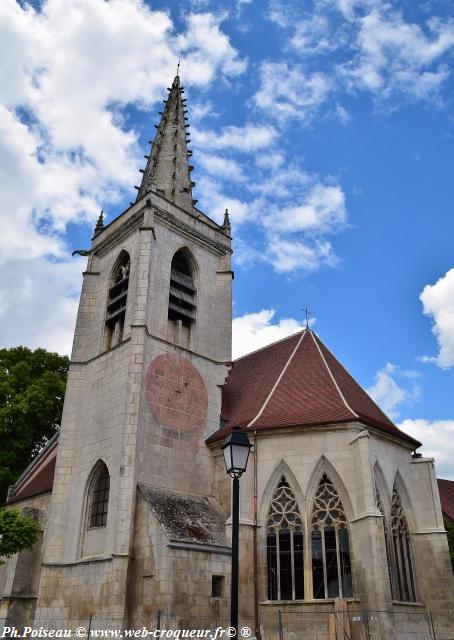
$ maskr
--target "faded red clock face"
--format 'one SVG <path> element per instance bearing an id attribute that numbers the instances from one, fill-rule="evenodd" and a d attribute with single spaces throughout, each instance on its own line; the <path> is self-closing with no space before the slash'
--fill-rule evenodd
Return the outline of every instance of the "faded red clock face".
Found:
<path id="1" fill-rule="evenodd" d="M 207 417 L 208 395 L 204 382 L 199 372 L 188 360 L 172 354 L 163 354 L 152 361 L 148 368 L 146 376 L 146 398 L 151 411 L 156 420 L 161 424 L 179 430 L 190 430 L 204 425 Z"/>

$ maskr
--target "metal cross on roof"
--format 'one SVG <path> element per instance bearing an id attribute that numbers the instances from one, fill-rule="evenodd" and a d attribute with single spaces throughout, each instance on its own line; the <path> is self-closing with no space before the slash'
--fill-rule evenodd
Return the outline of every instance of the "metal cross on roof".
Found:
<path id="1" fill-rule="evenodd" d="M 305 314 L 306 323 L 306 327 L 307 329 L 309 324 L 308 321 L 308 316 L 313 314 L 310 311 L 307 307 L 303 307 L 302 310 L 303 310 Z"/>

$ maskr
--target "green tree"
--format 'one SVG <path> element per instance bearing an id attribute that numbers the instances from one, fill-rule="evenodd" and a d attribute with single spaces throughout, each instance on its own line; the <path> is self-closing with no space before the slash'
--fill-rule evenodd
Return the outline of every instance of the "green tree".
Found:
<path id="1" fill-rule="evenodd" d="M 67 357 L 41 349 L 31 350 L 23 346 L 0 350 L 0 505 L 4 503 L 9 485 L 15 482 L 41 448 L 56 431 L 60 423 L 69 362 Z"/>
<path id="2" fill-rule="evenodd" d="M 446 518 L 445 521 L 445 528 L 447 532 L 447 536 L 450 555 L 452 567 L 454 573 L 454 523 Z"/>
<path id="3" fill-rule="evenodd" d="M 39 533 L 39 528 L 36 522 L 32 518 L 24 516 L 17 510 L 13 509 L 0 509 L 0 564 L 4 564 L 2 558 L 6 558 L 20 551 L 31 549 L 38 539 Z"/>

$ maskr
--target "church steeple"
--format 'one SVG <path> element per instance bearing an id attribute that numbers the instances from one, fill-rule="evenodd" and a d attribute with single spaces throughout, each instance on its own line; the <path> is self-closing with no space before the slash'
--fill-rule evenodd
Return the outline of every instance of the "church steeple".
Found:
<path id="1" fill-rule="evenodd" d="M 186 100 L 182 97 L 184 90 L 180 83 L 179 75 L 176 76 L 169 91 L 168 99 L 164 101 L 165 105 L 159 125 L 155 125 L 157 132 L 152 144 L 150 155 L 146 156 L 147 162 L 141 184 L 138 190 L 137 201 L 150 191 L 154 191 L 187 211 L 192 211 L 195 201 L 192 196 L 192 188 L 194 184 L 191 180 L 190 172 L 193 168 L 189 163 L 188 158 L 192 155 L 192 151 L 188 150 L 189 134 L 186 130 L 189 126 L 187 119 Z"/>

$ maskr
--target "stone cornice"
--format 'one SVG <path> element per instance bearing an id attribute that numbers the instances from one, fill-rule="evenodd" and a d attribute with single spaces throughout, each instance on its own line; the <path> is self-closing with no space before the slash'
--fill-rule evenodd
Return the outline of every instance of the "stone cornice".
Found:
<path id="1" fill-rule="evenodd" d="M 92 253 L 97 256 L 102 256 L 109 252 L 113 247 L 119 243 L 133 231 L 140 226 L 143 220 L 144 216 L 145 207 L 138 211 L 129 218 L 116 229 L 111 232 L 107 237 L 94 247 Z"/>
<path id="2" fill-rule="evenodd" d="M 211 238 L 182 221 L 172 214 L 157 208 L 155 210 L 155 217 L 170 225 L 179 229 L 183 234 L 192 239 L 212 248 L 219 254 L 223 254 L 232 253 L 232 249 L 228 246 Z"/>

